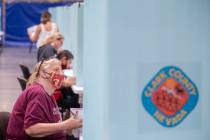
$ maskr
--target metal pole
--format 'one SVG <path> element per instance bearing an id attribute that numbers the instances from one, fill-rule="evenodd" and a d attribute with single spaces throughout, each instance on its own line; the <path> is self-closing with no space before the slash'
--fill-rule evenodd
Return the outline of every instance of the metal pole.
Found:
<path id="1" fill-rule="evenodd" d="M 2 20 L 2 30 L 4 33 L 4 35 L 2 37 L 2 43 L 5 44 L 5 40 L 6 30 L 6 0 L 2 0 L 2 18 L 1 16 Z"/>

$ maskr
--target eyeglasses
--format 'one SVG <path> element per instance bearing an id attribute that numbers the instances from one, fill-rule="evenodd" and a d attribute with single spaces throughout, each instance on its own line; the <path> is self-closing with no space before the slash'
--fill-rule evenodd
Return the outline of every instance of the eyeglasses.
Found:
<path id="1" fill-rule="evenodd" d="M 59 39 L 59 41 L 63 39 L 64 38 L 57 38 L 58 41 Z"/>

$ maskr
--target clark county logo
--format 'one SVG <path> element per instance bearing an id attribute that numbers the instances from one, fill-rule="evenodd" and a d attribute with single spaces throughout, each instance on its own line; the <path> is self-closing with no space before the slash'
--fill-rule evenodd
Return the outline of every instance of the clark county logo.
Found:
<path id="1" fill-rule="evenodd" d="M 198 101 L 198 91 L 196 86 L 193 82 L 182 70 L 177 67 L 173 66 L 169 66 L 162 68 L 155 76 L 147 85 L 144 89 L 143 91 L 142 100 L 143 105 L 149 114 L 157 121 L 162 125 L 166 127 L 173 127 L 181 123 L 195 107 Z"/>

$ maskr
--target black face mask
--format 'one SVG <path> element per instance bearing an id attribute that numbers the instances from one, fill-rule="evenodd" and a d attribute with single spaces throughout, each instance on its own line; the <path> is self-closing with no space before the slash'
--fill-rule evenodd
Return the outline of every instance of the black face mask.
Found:
<path id="1" fill-rule="evenodd" d="M 63 69 L 67 69 L 67 65 L 63 65 L 62 63 L 61 68 Z"/>

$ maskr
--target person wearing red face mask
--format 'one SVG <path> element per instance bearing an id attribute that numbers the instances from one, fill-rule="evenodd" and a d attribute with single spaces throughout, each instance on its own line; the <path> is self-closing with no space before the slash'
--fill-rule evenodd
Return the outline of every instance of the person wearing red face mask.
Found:
<path id="1" fill-rule="evenodd" d="M 63 116 L 64 119 L 68 117 L 68 112 L 70 112 L 70 108 L 78 108 L 80 107 L 79 100 L 79 95 L 74 93 L 74 92 L 72 89 L 72 85 L 75 85 L 76 83 L 76 77 L 72 75 L 70 77 L 66 77 L 64 81 L 63 85 L 59 90 L 55 90 L 58 91 L 54 93 L 54 96 L 56 99 L 58 106 L 62 109 L 61 112 L 65 112 L 65 116 Z M 73 54 L 68 50 L 63 50 L 58 53 L 56 58 L 59 60 L 60 60 L 61 64 L 62 70 L 72 70 L 73 73 L 73 67 L 72 63 L 74 58 Z M 66 138 L 69 140 L 78 140 L 78 138 L 76 138 L 72 135 L 70 135 Z M 73 74 L 72 72 L 71 74 Z"/>
<path id="2" fill-rule="evenodd" d="M 58 104 L 61 108 L 65 110 L 69 110 L 71 108 L 78 108 L 80 107 L 79 100 L 79 95 L 74 93 L 72 89 L 72 85 L 76 84 L 76 77 L 72 76 L 67 78 L 66 78 L 63 85 L 59 91 L 61 92 L 56 92 L 54 95 Z M 67 70 L 65 69 L 72 70 L 72 62 L 74 57 L 72 53 L 69 51 L 67 50 L 63 50 L 57 54 L 57 58 L 60 60 L 61 64 L 62 70 Z"/>
<path id="3" fill-rule="evenodd" d="M 60 113 L 58 107 L 54 98 L 52 98 L 52 95 L 56 89 L 60 88 L 63 83 L 64 77 L 61 69 L 61 65 L 59 60 L 54 58 L 52 59 L 39 62 L 29 80 L 29 85 L 18 98 L 13 108 L 9 121 L 7 131 L 7 140 L 30 140 L 34 139 L 47 140 L 65 140 L 68 132 L 75 128 L 78 128 L 82 126 L 82 120 L 77 120 L 72 118 L 62 121 Z"/>

